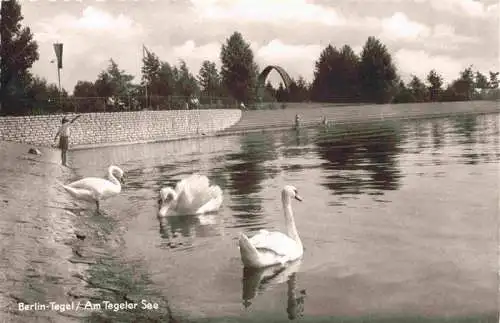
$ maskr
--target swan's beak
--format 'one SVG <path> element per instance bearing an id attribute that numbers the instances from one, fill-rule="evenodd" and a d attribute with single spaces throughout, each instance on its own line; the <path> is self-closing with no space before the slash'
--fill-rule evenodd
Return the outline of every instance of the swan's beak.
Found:
<path id="1" fill-rule="evenodd" d="M 296 200 L 301 201 L 303 200 L 302 197 L 297 194 L 296 193 L 295 198 Z"/>

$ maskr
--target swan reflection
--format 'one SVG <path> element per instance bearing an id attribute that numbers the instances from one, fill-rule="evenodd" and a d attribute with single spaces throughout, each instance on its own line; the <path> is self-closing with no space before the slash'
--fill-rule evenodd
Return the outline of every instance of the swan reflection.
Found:
<path id="1" fill-rule="evenodd" d="M 283 267 L 279 265 L 263 268 L 243 268 L 243 277 L 242 282 L 243 286 L 242 297 L 244 307 L 247 309 L 251 306 L 253 300 L 260 294 L 276 285 L 282 284 L 286 282 L 288 286 L 287 293 L 287 306 L 286 311 L 289 319 L 293 320 L 299 317 L 303 316 L 304 302 L 306 295 L 305 289 L 297 291 L 297 279 L 296 274 L 300 268 L 301 262 L 301 258 Z"/>
<path id="2" fill-rule="evenodd" d="M 160 226 L 159 231 L 161 237 L 166 240 L 172 240 L 172 238 L 182 237 L 186 238 L 207 237 L 211 237 L 220 235 L 220 220 L 217 215 L 211 214 L 202 214 L 204 215 L 192 216 L 183 215 L 177 216 L 157 217 Z"/>

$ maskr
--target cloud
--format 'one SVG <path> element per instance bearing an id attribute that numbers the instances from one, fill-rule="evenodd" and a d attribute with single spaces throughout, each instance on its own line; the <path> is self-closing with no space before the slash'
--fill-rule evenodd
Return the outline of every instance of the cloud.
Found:
<path id="1" fill-rule="evenodd" d="M 435 69 L 440 74 L 441 74 L 446 83 L 458 78 L 459 73 L 465 66 L 460 61 L 449 56 L 439 55 L 434 56 L 429 54 L 423 50 L 419 50 L 399 49 L 394 55 L 394 59 L 396 64 L 403 79 L 408 80 L 412 74 L 415 75 L 424 80 L 431 69 Z"/>
<path id="2" fill-rule="evenodd" d="M 431 32 L 429 28 L 424 25 L 410 20 L 404 13 L 400 12 L 395 12 L 391 17 L 382 19 L 381 21 L 382 35 L 384 38 L 388 38 L 393 40 L 404 39 L 410 39 L 415 40 L 419 38 L 424 38 L 429 36 Z"/>
<path id="3" fill-rule="evenodd" d="M 40 31 L 36 34 L 38 42 L 50 41 L 62 37 L 71 38 L 76 35 L 87 34 L 106 36 L 113 36 L 114 39 L 123 39 L 128 37 L 140 35 L 145 31 L 141 24 L 136 23 L 130 18 L 122 14 L 115 16 L 92 6 L 88 6 L 83 9 L 80 17 L 66 14 L 61 14 L 51 18 L 44 19 L 38 23 Z"/>
<path id="4" fill-rule="evenodd" d="M 95 80 L 99 71 L 106 67 L 111 57 L 124 69 L 132 73 L 140 70 L 140 40 L 146 31 L 143 26 L 124 14 L 118 14 L 114 15 L 93 6 L 87 6 L 82 8 L 78 15 L 62 13 L 52 17 L 43 18 L 33 25 L 34 36 L 39 45 L 40 60 L 35 63 L 33 67 L 34 72 L 44 76 L 51 82 L 56 82 L 55 65 L 49 63 L 55 56 L 53 48 L 53 42 L 60 42 L 64 43 L 63 56 L 62 85 L 71 91 L 77 80 Z M 124 50 L 128 52 L 123 56 Z"/>
<path id="5" fill-rule="evenodd" d="M 314 69 L 314 64 L 323 49 L 323 47 L 318 44 L 313 44 L 293 45 L 287 44 L 278 39 L 274 39 L 267 44 L 254 49 L 256 61 L 262 69 L 269 65 L 279 65 L 285 69 L 291 77 L 296 78 L 302 76 L 308 80 L 312 80 Z M 276 80 L 271 77 L 272 84 L 276 84 Z"/>
<path id="6" fill-rule="evenodd" d="M 262 22 L 274 24 L 278 24 L 290 22 L 295 24 L 302 23 L 323 24 L 332 26 L 345 24 L 345 20 L 334 8 L 318 5 L 305 0 L 270 0 L 257 2 L 253 0 L 226 1 L 222 0 L 191 0 L 195 11 L 202 19 L 222 21 L 255 22 Z"/>
<path id="7" fill-rule="evenodd" d="M 386 41 L 398 42 L 402 41 L 415 43 L 424 48 L 442 51 L 449 51 L 458 50 L 463 43 L 477 43 L 478 39 L 471 37 L 456 34 L 454 26 L 446 24 L 439 24 L 432 26 L 427 26 L 421 23 L 410 20 L 403 12 L 396 12 L 390 17 L 381 19 L 379 22 L 380 30 L 379 37 Z"/>
<path id="8" fill-rule="evenodd" d="M 486 4 L 484 0 L 419 0 L 422 2 L 426 2 L 431 5 L 434 10 L 449 12 L 457 15 L 461 15 L 480 18 L 494 17 L 498 17 L 499 14 L 498 11 L 499 10 L 498 3 Z"/>
<path id="9" fill-rule="evenodd" d="M 91 30 L 101 32 L 105 31 L 115 33 L 115 36 L 122 37 L 128 37 L 132 35 L 140 34 L 142 31 L 142 26 L 136 23 L 130 18 L 122 14 L 115 16 L 91 6 L 87 6 L 82 12 L 82 16 L 72 22 L 70 25 L 71 26 L 77 29 Z"/>
<path id="10" fill-rule="evenodd" d="M 323 49 L 318 44 L 302 45 L 289 45 L 284 43 L 278 39 L 274 39 L 264 46 L 260 47 L 257 51 L 257 57 L 264 60 L 272 62 L 284 61 L 287 62 L 296 62 L 297 60 L 302 58 L 307 59 L 312 59 L 316 60 Z"/>
<path id="11" fill-rule="evenodd" d="M 195 42 L 191 40 L 187 40 L 183 45 L 174 47 L 171 56 L 176 59 L 180 59 L 188 57 L 191 59 L 194 59 L 202 61 L 205 60 L 218 61 L 219 56 L 221 47 L 221 44 L 217 43 L 208 43 L 197 47 Z"/>

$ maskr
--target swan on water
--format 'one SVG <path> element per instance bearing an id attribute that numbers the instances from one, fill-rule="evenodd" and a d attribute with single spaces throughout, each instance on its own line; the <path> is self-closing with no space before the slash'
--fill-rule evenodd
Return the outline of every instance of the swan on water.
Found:
<path id="1" fill-rule="evenodd" d="M 112 165 L 108 169 L 108 179 L 93 177 L 84 178 L 79 180 L 62 186 L 65 190 L 71 194 L 74 198 L 91 202 L 95 202 L 97 207 L 97 211 L 99 211 L 100 201 L 109 198 L 118 194 L 121 192 L 121 185 L 124 181 L 124 174 L 123 170 L 116 166 Z"/>
<path id="2" fill-rule="evenodd" d="M 217 211 L 220 207 L 223 201 L 223 193 L 220 187 L 216 185 L 210 185 L 209 179 L 206 176 L 198 174 L 193 174 L 188 177 L 183 179 L 176 184 L 175 189 L 171 187 L 165 187 L 160 190 L 159 209 L 158 216 L 162 217 L 166 216 L 169 211 L 173 212 L 177 215 L 198 215 Z"/>
<path id="3" fill-rule="evenodd" d="M 288 185 L 282 189 L 282 202 L 284 210 L 286 229 L 287 227 L 287 234 L 279 232 L 270 232 L 266 230 L 260 230 L 257 234 L 250 238 L 241 232 L 239 239 L 239 246 L 242 262 L 245 267 L 260 268 L 266 267 L 278 264 L 283 265 L 299 258 L 303 255 L 303 246 L 297 231 L 295 224 L 291 203 L 292 198 L 302 202 L 302 198 L 299 195 L 297 190 L 294 186 Z"/>

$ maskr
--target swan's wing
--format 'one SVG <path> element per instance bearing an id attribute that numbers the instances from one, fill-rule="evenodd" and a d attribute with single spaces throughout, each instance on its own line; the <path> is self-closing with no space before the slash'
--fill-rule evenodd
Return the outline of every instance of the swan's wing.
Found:
<path id="1" fill-rule="evenodd" d="M 292 239 L 286 235 L 280 232 L 272 232 L 261 230 L 255 237 L 250 238 L 250 242 L 260 251 L 265 251 L 274 253 L 281 256 L 285 256 L 289 254 L 293 250 L 297 247 L 297 243 Z"/>
<path id="2" fill-rule="evenodd" d="M 83 200 L 91 201 L 95 201 L 95 195 L 93 191 L 87 189 L 79 188 L 74 188 L 70 186 L 64 185 L 62 185 L 63 188 L 75 198 Z"/>
<path id="3" fill-rule="evenodd" d="M 215 185 L 209 187 L 207 191 L 202 193 L 200 192 L 200 198 L 203 202 L 206 198 L 208 201 L 203 204 L 197 211 L 196 214 L 201 214 L 215 211 L 219 209 L 223 201 L 223 193 L 219 186 Z M 203 193 L 206 196 L 201 196 Z"/>
<path id="4" fill-rule="evenodd" d="M 207 176 L 195 173 L 185 179 L 185 181 L 188 185 L 203 188 L 208 188 L 209 186 L 209 180 Z"/>
<path id="5" fill-rule="evenodd" d="M 78 189 L 82 189 L 91 191 L 101 198 L 106 198 L 119 192 L 119 187 L 106 179 L 93 177 L 89 177 L 74 182 L 67 185 L 72 188 Z"/>
<path id="6" fill-rule="evenodd" d="M 213 186 L 213 188 L 209 186 L 209 180 L 205 175 L 194 174 L 184 179 L 176 185 L 176 189 L 179 195 L 178 200 L 179 209 L 188 210 L 194 213 L 200 213 L 199 209 L 203 207 L 203 209 L 201 213 L 211 211 L 210 209 L 219 207 L 222 201 L 219 201 L 222 192 L 218 186 Z M 212 204 L 205 205 L 210 202 L 215 197 L 215 199 Z"/>
<path id="7" fill-rule="evenodd" d="M 93 177 L 88 177 L 73 182 L 65 185 L 67 186 L 75 188 L 87 188 L 91 186 L 98 186 L 102 185 L 103 182 L 108 181 L 106 180 L 101 178 Z"/>
<path id="8" fill-rule="evenodd" d="M 100 194 L 104 188 L 108 185 L 109 181 L 105 179 L 93 177 L 87 177 L 89 178 L 84 178 L 80 180 L 79 180 L 66 185 L 73 188 L 75 188 L 91 190 Z"/>

